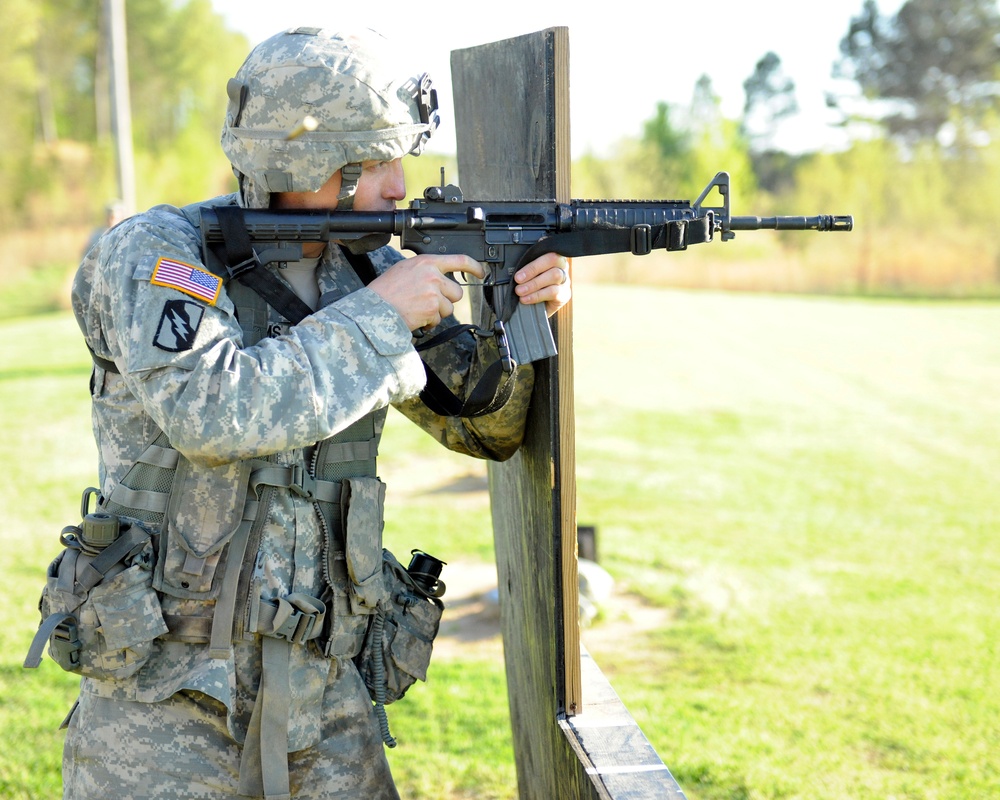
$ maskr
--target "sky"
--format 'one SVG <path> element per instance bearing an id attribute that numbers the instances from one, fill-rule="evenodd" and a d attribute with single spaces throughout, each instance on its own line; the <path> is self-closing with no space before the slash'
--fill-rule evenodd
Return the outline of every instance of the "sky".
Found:
<path id="1" fill-rule="evenodd" d="M 363 2 L 365 11 L 347 11 L 338 0 L 284 0 L 274 3 L 255 0 L 211 0 L 231 28 L 246 34 L 252 45 L 284 29 L 301 26 L 375 28 L 417 60 L 438 86 L 443 125 L 428 146 L 432 152 L 455 153 L 449 58 L 452 51 L 558 26 L 569 28 L 571 148 L 574 159 L 587 152 L 607 156 L 622 138 L 640 136 L 643 122 L 653 116 L 658 102 L 687 107 L 699 76 L 708 74 L 726 117 L 739 118 L 744 102 L 743 82 L 752 75 L 757 62 L 770 50 L 780 57 L 784 71 L 795 81 L 799 113 L 783 122 L 775 144 L 792 152 L 837 148 L 844 140 L 832 123 L 837 117 L 825 107 L 825 94 L 839 86 L 830 74 L 851 19 L 860 14 L 864 0 L 713 0 L 707 3 L 637 0 L 584 3 L 508 0 L 487 4 L 473 0 L 433 0 L 429 2 Z M 880 14 L 896 14 L 903 0 L 877 0 Z"/>

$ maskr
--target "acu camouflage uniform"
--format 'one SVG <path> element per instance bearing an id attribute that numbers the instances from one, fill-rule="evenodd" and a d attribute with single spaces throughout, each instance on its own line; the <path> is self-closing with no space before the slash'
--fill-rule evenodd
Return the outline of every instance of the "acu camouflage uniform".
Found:
<path id="1" fill-rule="evenodd" d="M 327 480 L 327 500 L 346 482 L 352 495 L 348 514 L 361 516 L 379 553 L 383 486 L 375 477 L 374 457 L 385 409 L 391 404 L 453 451 L 502 460 L 518 448 L 531 389 L 531 367 L 521 368 L 513 399 L 499 412 L 470 420 L 435 416 L 415 397 L 425 382 L 424 368 L 399 313 L 359 281 L 338 247 L 329 245 L 317 269 L 319 309 L 294 326 L 269 309 L 267 320 L 239 320 L 230 286 L 207 271 L 193 211 L 160 205 L 115 227 L 87 254 L 73 286 L 73 309 L 97 364 L 92 377 L 93 427 L 99 451 L 101 492 L 112 511 L 142 505 L 143 489 L 121 484 L 135 463 L 175 458 L 174 487 L 158 521 L 162 520 L 155 583 L 169 633 L 156 637 L 149 661 L 130 678 L 83 678 L 79 705 L 71 718 L 64 757 L 65 797 L 187 798 L 228 796 L 309 797 L 396 797 L 367 691 L 354 664 L 369 617 L 343 564 L 344 535 L 301 489 L 317 442 L 344 451 Z M 475 344 L 460 337 L 425 355 L 434 371 L 457 393 L 472 379 Z M 245 555 L 238 566 L 233 623 L 209 642 L 229 559 L 235 562 L 233 541 L 250 526 Z M 322 604 L 326 619 L 295 643 L 274 635 L 281 617 L 317 617 Z M 214 199 L 210 204 L 258 204 L 275 186 L 261 188 L 259 180 L 236 195 Z M 370 255 L 377 273 L 403 257 L 385 246 Z"/>

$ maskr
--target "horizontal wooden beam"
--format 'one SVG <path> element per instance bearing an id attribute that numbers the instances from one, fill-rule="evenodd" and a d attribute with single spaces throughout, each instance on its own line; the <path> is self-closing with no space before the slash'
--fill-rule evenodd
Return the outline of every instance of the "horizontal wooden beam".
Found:
<path id="1" fill-rule="evenodd" d="M 599 797 L 605 800 L 628 798 L 683 800 L 685 796 L 668 768 L 658 755 L 587 651 L 581 650 L 582 688 L 587 701 L 581 713 L 560 719 L 559 725 Z"/>

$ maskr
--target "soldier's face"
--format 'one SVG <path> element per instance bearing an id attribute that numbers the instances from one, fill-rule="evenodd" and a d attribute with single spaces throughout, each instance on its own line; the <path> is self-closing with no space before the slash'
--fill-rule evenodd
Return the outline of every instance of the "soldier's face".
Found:
<path id="1" fill-rule="evenodd" d="M 406 190 L 401 160 L 397 159 L 389 162 L 368 161 L 363 163 L 363 169 L 354 199 L 353 208 L 358 211 L 389 211 L 394 209 L 397 201 L 405 200 Z M 275 195 L 275 206 L 279 208 L 335 210 L 341 186 L 341 174 L 339 170 L 326 182 L 322 188 L 315 192 L 292 192 Z"/>
<path id="2" fill-rule="evenodd" d="M 362 174 L 354 200 L 354 209 L 361 211 L 380 211 L 393 210 L 397 201 L 405 200 L 406 190 L 401 158 L 386 162 L 364 162 Z M 340 172 L 336 176 L 339 188 Z"/>

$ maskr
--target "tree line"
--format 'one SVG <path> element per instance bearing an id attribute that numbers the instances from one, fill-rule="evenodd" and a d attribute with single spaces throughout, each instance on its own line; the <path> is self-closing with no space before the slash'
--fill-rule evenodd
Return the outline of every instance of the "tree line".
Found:
<path id="1" fill-rule="evenodd" d="M 698 81 L 686 108 L 658 102 L 643 127 L 607 157 L 585 156 L 574 163 L 573 192 L 578 197 L 658 197 L 668 185 L 674 197 L 694 198 L 713 174 L 723 168 L 734 176 L 733 208 L 739 213 L 854 213 L 857 231 L 834 244 L 803 244 L 804 238 L 779 237 L 785 250 L 798 247 L 804 269 L 833 276 L 819 289 L 854 291 L 907 291 L 911 283 L 928 291 L 991 293 L 1000 282 L 1000 248 L 993 242 L 992 225 L 1000 210 L 1000 14 L 996 0 L 907 0 L 894 15 L 880 13 L 876 0 L 865 0 L 842 36 L 839 56 L 830 68 L 844 90 L 825 99 L 838 114 L 851 144 L 844 152 L 789 154 L 775 146 L 777 131 L 798 109 L 794 76 L 785 72 L 778 52 L 764 53 L 744 83 L 745 105 L 738 120 L 724 117 L 707 74 Z M 0 49 L 0 86 L 6 109 L 0 121 L 0 173 L 6 190 L 0 198 L 0 224 L 5 231 L 95 222 L 103 205 L 116 194 L 108 82 L 107 34 L 101 0 L 3 0 L 6 46 Z M 207 0 L 127 0 L 127 33 L 139 208 L 158 202 L 179 203 L 233 189 L 231 172 L 217 144 L 226 83 L 246 54 L 249 42 L 228 28 Z"/>
<path id="2" fill-rule="evenodd" d="M 108 23 L 101 0 L 3 0 L 5 46 L 0 49 L 0 92 L 5 100 L 5 112 L 0 122 L 0 171 L 6 191 L 0 199 L 0 223 L 5 228 L 81 223 L 97 220 L 98 210 L 117 193 L 114 165 L 109 84 Z M 218 146 L 226 83 L 245 56 L 249 44 L 243 35 L 229 30 L 207 0 L 127 0 L 127 38 L 133 134 L 137 171 L 141 176 L 139 207 L 161 201 L 219 191 L 228 169 Z"/>
<path id="3" fill-rule="evenodd" d="M 776 132 L 798 110 L 794 76 L 785 73 L 779 53 L 765 53 L 744 83 L 745 103 L 740 119 L 725 119 L 707 75 L 698 80 L 688 107 L 659 103 L 639 134 L 626 140 L 610 160 L 587 156 L 574 166 L 574 194 L 655 198 L 669 185 L 674 196 L 693 199 L 719 168 L 732 173 L 734 213 L 782 214 L 853 213 L 856 231 L 846 237 L 780 236 L 784 253 L 793 252 L 797 262 L 779 282 L 741 281 L 736 268 L 719 286 L 897 294 L 1000 295 L 1000 249 L 993 230 L 1000 213 L 1000 18 L 997 0 L 907 0 L 894 15 L 881 14 L 875 0 L 866 0 L 841 38 L 839 55 L 830 70 L 841 92 L 826 98 L 847 135 L 849 147 L 839 152 L 791 154 L 775 149 Z"/>

